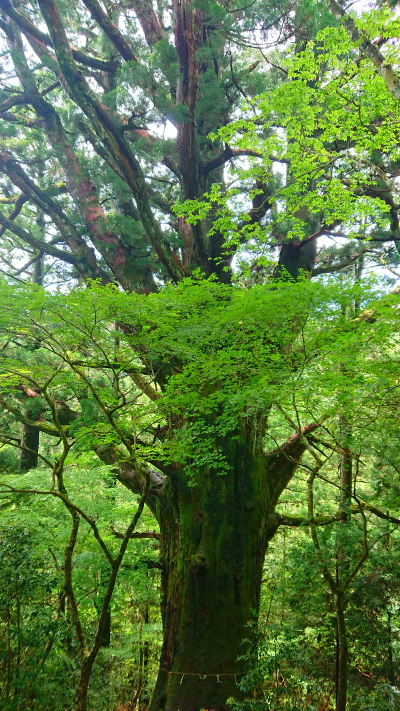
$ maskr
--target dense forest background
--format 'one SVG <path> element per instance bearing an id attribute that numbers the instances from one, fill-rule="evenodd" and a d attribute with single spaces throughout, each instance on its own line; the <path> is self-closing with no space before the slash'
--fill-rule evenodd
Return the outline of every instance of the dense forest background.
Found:
<path id="1" fill-rule="evenodd" d="M 333 0 L 172 0 L 103 0 L 0 0 L 0 407 L 0 710 L 19 711 L 384 711 L 400 709 L 400 459 L 399 455 L 400 75 L 398 7 L 392 2 L 341 4 Z"/>

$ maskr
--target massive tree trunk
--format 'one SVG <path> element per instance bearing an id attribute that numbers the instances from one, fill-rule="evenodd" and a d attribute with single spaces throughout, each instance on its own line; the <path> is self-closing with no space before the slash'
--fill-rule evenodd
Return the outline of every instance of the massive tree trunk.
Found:
<path id="1" fill-rule="evenodd" d="M 250 629 L 246 627 L 256 617 L 259 601 L 262 565 L 267 541 L 266 520 L 268 494 L 265 459 L 251 454 L 246 440 L 232 444 L 232 466 L 228 473 L 220 475 L 216 472 L 203 472 L 192 487 L 185 477 L 179 474 L 167 484 L 168 507 L 161 511 L 162 551 L 164 571 L 163 596 L 163 615 L 165 632 L 159 676 L 151 707 L 152 711 L 160 709 L 194 711 L 204 708 L 219 710 L 226 709 L 226 698 L 237 693 L 235 676 L 244 670 L 237 658 L 244 650 L 241 646 L 245 636 L 250 634 Z"/>
<path id="2" fill-rule="evenodd" d="M 164 638 L 157 683 L 150 707 L 150 711 L 199 711 L 203 709 L 227 711 L 227 698 L 241 695 L 237 683 L 244 669 L 243 661 L 238 659 L 246 652 L 246 641 L 252 634 L 250 625 L 257 620 L 264 557 L 268 542 L 277 530 L 279 520 L 273 514 L 279 494 L 293 474 L 304 448 L 297 434 L 293 435 L 283 447 L 267 456 L 263 453 L 260 445 L 242 432 L 236 432 L 225 444 L 225 454 L 231 468 L 225 473 L 203 471 L 197 474 L 195 482 L 191 482 L 179 471 L 165 483 L 159 507 L 159 516 L 162 538 L 161 545 L 163 569 L 163 607 Z"/>

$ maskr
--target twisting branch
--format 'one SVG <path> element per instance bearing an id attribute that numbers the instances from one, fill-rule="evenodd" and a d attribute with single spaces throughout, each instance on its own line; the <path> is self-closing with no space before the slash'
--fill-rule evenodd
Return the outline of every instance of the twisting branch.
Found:
<path id="1" fill-rule="evenodd" d="M 74 60 L 59 10 L 54 0 L 38 0 L 45 21 L 47 25 L 68 92 L 73 100 L 89 119 L 95 132 L 117 164 L 133 193 L 144 229 L 154 250 L 172 279 L 178 281 L 187 275 L 187 271 L 172 249 L 152 211 L 143 171 L 139 162 L 125 138 L 119 123 L 115 117 L 95 95 L 84 77 L 79 70 Z M 120 250 L 120 242 L 116 237 L 113 241 L 113 250 Z M 123 263 L 127 262 L 127 255 L 123 254 Z M 96 217 L 93 213 L 92 220 Z"/>
<path id="2" fill-rule="evenodd" d="M 112 563 L 109 577 L 98 620 L 97 628 L 93 644 L 89 652 L 85 656 L 81 669 L 80 681 L 77 690 L 77 701 L 78 708 L 85 708 L 86 697 L 91 671 L 96 658 L 102 643 L 107 616 L 115 585 L 120 567 L 128 545 L 138 521 L 142 513 L 148 495 L 150 483 L 149 477 L 147 477 L 142 495 L 139 502 L 136 512 L 131 522 L 126 529 L 118 554 Z"/>
<path id="3" fill-rule="evenodd" d="M 316 525 L 314 519 L 314 497 L 313 488 L 315 479 L 321 466 L 316 465 L 307 482 L 307 495 L 308 513 L 310 530 L 317 558 L 324 578 L 328 584 L 328 585 L 333 595 L 337 593 L 337 588 L 336 583 L 326 564 L 320 545 L 316 529 Z"/>
<path id="4" fill-rule="evenodd" d="M 72 512 L 84 520 L 90 527 L 92 529 L 94 538 L 99 544 L 110 565 L 114 564 L 114 559 L 102 538 L 97 527 L 95 520 L 68 498 L 67 494 L 55 489 L 44 490 L 14 487 L 6 483 L 1 483 L 2 491 L 0 488 L 0 493 L 11 492 L 9 493 L 36 495 L 43 496 L 52 496 L 62 501 L 62 502 L 72 515 Z M 61 482 L 60 488 L 64 488 Z M 61 474 L 59 470 L 57 474 Z"/>
<path id="5" fill-rule="evenodd" d="M 72 524 L 71 529 L 70 536 L 64 551 L 64 591 L 69 604 L 72 622 L 78 642 L 81 659 L 84 658 L 87 653 L 86 641 L 80 618 L 79 611 L 74 592 L 72 579 L 73 555 L 77 541 L 80 519 L 76 511 L 71 509 Z"/>
<path id="6" fill-rule="evenodd" d="M 4 409 L 13 414 L 16 419 L 23 424 L 36 428 L 40 431 L 44 433 L 52 436 L 59 437 L 60 433 L 57 427 L 42 421 L 34 421 L 24 416 L 22 412 L 18 408 L 13 405 L 0 394 L 0 404 Z"/>

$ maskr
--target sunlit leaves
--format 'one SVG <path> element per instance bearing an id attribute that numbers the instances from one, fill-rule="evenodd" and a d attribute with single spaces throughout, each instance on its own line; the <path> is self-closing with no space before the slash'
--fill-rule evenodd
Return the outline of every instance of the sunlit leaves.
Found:
<path id="1" fill-rule="evenodd" d="M 333 414 L 345 405 L 356 411 L 361 424 L 384 403 L 386 391 L 398 386 L 394 363 L 397 357 L 398 312 L 389 301 L 375 304 L 377 292 L 373 282 L 370 287 L 333 282 L 329 285 L 282 281 L 246 290 L 209 281 L 185 279 L 179 287 L 167 286 L 158 295 L 126 295 L 113 288 L 97 287 L 72 291 L 70 295 L 53 295 L 33 289 L 30 307 L 28 288 L 11 292 L 4 286 L 4 308 L 2 314 L 2 333 L 7 345 L 1 352 L 1 377 L 6 397 L 17 399 L 21 384 L 41 390 L 48 388 L 52 398 L 61 403 L 67 402 L 75 413 L 68 435 L 77 439 L 72 452 L 99 447 L 118 447 L 122 457 L 129 457 L 129 446 L 143 459 L 188 462 L 223 472 L 226 465 L 214 443 L 235 431 L 242 421 L 268 412 L 275 401 L 295 415 L 292 403 L 304 421 Z M 149 400 L 135 382 L 136 373 L 150 383 L 156 372 L 163 385 L 158 400 Z M 153 433 L 178 417 L 183 424 L 159 440 Z M 355 318 L 355 304 L 374 313 L 372 325 L 369 318 Z M 51 421 L 51 414 L 41 398 L 44 417 Z M 130 328 L 116 328 L 116 318 Z"/>
<path id="2" fill-rule="evenodd" d="M 222 140 L 238 151 L 255 153 L 246 159 L 247 165 L 232 170 L 238 180 L 262 180 L 281 163 L 280 172 L 286 173 L 283 181 L 267 199 L 273 208 L 260 229 L 258 225 L 252 225 L 244 201 L 235 204 L 235 187 L 225 194 L 215 189 L 200 202 L 187 202 L 180 206 L 179 212 L 195 223 L 211 210 L 226 238 L 226 250 L 235 248 L 242 241 L 259 245 L 280 243 L 284 234 L 285 239 L 302 240 L 310 234 L 310 219 L 320 226 L 339 225 L 348 236 L 363 234 L 367 239 L 376 230 L 389 230 L 390 191 L 398 197 L 398 185 L 389 178 L 390 168 L 399 158 L 400 117 L 398 104 L 388 91 L 383 79 L 369 60 L 361 55 L 343 27 L 327 27 L 302 51 L 287 59 L 288 80 L 243 106 L 247 116 L 221 128 L 213 138 Z M 370 36 L 396 37 L 397 19 L 385 10 L 364 15 L 357 23 Z M 396 45 L 390 42 L 381 49 L 391 61 L 398 62 Z"/>

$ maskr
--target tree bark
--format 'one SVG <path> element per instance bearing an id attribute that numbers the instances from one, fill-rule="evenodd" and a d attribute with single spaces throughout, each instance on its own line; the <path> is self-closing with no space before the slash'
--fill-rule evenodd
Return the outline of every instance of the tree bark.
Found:
<path id="1" fill-rule="evenodd" d="M 40 440 L 39 429 L 27 424 L 22 424 L 21 452 L 20 453 L 20 468 L 21 472 L 26 472 L 38 466 L 38 456 Z M 42 286 L 43 284 L 43 269 L 44 263 L 43 256 L 39 256 L 34 264 L 32 280 L 33 283 Z M 37 222 L 41 235 L 44 240 L 45 232 L 45 224 L 43 211 L 39 210 L 37 216 Z M 28 419 L 33 420 L 38 419 L 39 414 L 36 406 L 26 408 L 25 414 Z"/>
<path id="2" fill-rule="evenodd" d="M 265 456 L 260 445 L 254 445 L 254 438 L 240 430 L 224 443 L 224 454 L 230 466 L 225 473 L 205 471 L 196 472 L 194 486 L 180 471 L 166 482 L 159 507 L 163 572 L 162 590 L 163 594 L 162 609 L 164 636 L 157 682 L 149 711 L 199 711 L 203 709 L 228 711 L 227 699 L 231 696 L 241 697 L 237 684 L 244 669 L 244 662 L 238 658 L 246 653 L 246 642 L 253 634 L 250 625 L 257 620 L 264 557 L 268 542 L 276 531 L 278 525 L 273 514 L 279 495 L 293 474 L 304 447 L 296 432 L 280 450 Z"/>
<path id="3" fill-rule="evenodd" d="M 345 604 L 343 591 L 339 590 L 335 596 L 335 600 L 337 627 L 338 648 L 337 671 L 336 709 L 336 711 L 346 711 L 347 699 L 347 675 L 348 653 L 347 634 L 345 617 L 344 612 Z"/>
<path id="4" fill-rule="evenodd" d="M 276 271 L 276 276 L 285 278 L 288 275 L 293 279 L 297 280 L 300 276 L 310 276 L 314 268 L 317 249 L 317 240 L 307 238 L 299 242 L 293 241 L 282 243 L 278 264 Z"/>
<path id="5" fill-rule="evenodd" d="M 37 467 L 38 463 L 39 437 L 39 429 L 23 423 L 22 428 L 21 450 L 20 461 L 20 468 L 21 472 L 26 472 Z M 36 419 L 37 415 L 36 410 L 32 411 L 28 408 L 25 413 L 29 419 Z"/>
<path id="6" fill-rule="evenodd" d="M 241 645 L 246 634 L 250 635 L 250 629 L 245 627 L 256 617 L 258 607 L 262 565 L 267 541 L 265 526 L 267 492 L 265 486 L 265 463 L 251 455 L 246 446 L 238 443 L 236 465 L 226 474 L 205 472 L 193 487 L 181 475 L 168 483 L 168 509 L 161 513 L 162 551 L 164 572 L 163 587 L 163 614 L 165 633 L 158 679 L 150 711 L 169 710 L 198 711 L 203 708 L 221 711 L 227 709 L 226 698 L 237 693 L 235 676 L 243 671 L 242 663 L 236 659 L 244 650 Z"/>

